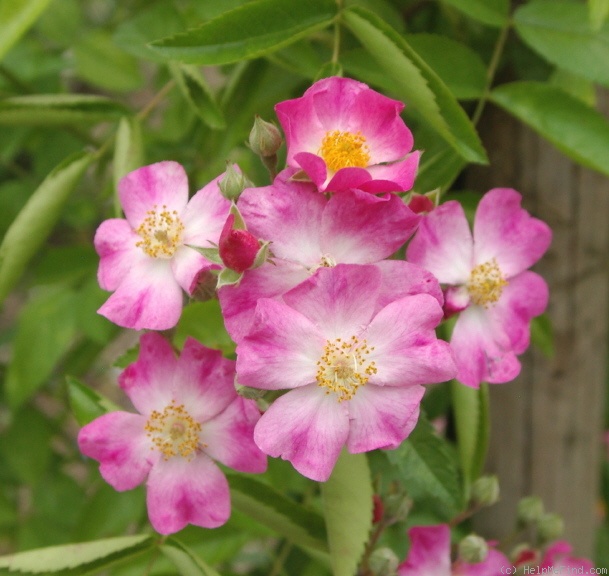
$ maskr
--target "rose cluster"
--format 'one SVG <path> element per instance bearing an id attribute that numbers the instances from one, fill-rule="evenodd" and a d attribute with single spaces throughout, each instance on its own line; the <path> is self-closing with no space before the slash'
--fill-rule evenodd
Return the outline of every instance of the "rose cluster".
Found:
<path id="1" fill-rule="evenodd" d="M 264 472 L 267 455 L 289 460 L 298 472 L 316 481 L 327 481 L 342 449 L 355 453 L 397 447 L 416 426 L 425 385 L 456 378 L 467 386 L 510 381 L 520 372 L 518 357 L 528 346 L 530 320 L 545 309 L 549 293 L 544 280 L 527 269 L 543 255 L 551 240 L 550 228 L 520 207 L 521 196 L 512 189 L 493 189 L 481 199 L 471 230 L 460 204 L 452 200 L 437 207 L 426 198 L 406 193 L 413 187 L 420 156 L 413 148 L 413 137 L 400 115 L 403 105 L 351 79 L 332 77 L 317 82 L 299 98 L 279 103 L 275 108 L 287 142 L 287 165 L 267 187 L 246 187 L 235 202 L 227 200 L 222 189 L 227 176 L 221 175 L 190 197 L 185 170 L 176 162 L 162 162 L 138 169 L 120 180 L 118 193 L 126 218 L 106 220 L 96 232 L 100 286 L 113 293 L 98 312 L 122 327 L 155 331 L 171 329 L 179 321 L 185 294 L 193 295 L 203 278 L 218 274 L 217 294 L 229 334 L 236 343 L 236 363 L 189 339 L 178 358 L 165 338 L 151 331 L 141 337 L 139 359 L 122 373 L 119 382 L 140 414 L 114 411 L 83 427 L 78 440 L 83 453 L 99 461 L 102 476 L 118 490 L 130 489 L 147 479 L 149 516 L 157 532 L 172 533 L 189 523 L 213 528 L 227 520 L 230 510 L 227 482 L 214 461 L 244 472 Z M 256 402 L 236 395 L 235 385 L 281 392 L 261 415 Z M 457 315 L 450 343 L 436 337 L 436 328 L 445 318 Z"/>

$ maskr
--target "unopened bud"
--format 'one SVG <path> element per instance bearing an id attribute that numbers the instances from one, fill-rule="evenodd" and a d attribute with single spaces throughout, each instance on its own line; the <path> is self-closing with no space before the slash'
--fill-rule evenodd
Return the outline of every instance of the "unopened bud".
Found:
<path id="1" fill-rule="evenodd" d="M 219 239 L 219 254 L 222 261 L 226 267 L 236 272 L 241 273 L 253 266 L 260 248 L 260 244 L 257 238 L 245 229 L 234 229 L 235 218 L 235 214 L 229 214 Z"/>
<path id="2" fill-rule="evenodd" d="M 484 539 L 474 534 L 470 534 L 461 541 L 458 548 L 459 558 L 465 562 L 472 564 L 483 562 L 486 558 L 488 554 L 488 545 Z"/>
<path id="3" fill-rule="evenodd" d="M 379 576 L 393 576 L 397 574 L 397 569 L 399 564 L 399 560 L 396 554 L 389 548 L 384 547 L 376 549 L 370 556 L 369 561 L 369 568 L 372 575 Z"/>
<path id="4" fill-rule="evenodd" d="M 236 169 L 233 164 L 228 164 L 223 178 L 219 181 L 218 185 L 223 196 L 229 200 L 236 201 L 245 188 L 253 186 L 252 184 L 244 175 L 240 170 Z"/>
<path id="5" fill-rule="evenodd" d="M 542 500 L 537 496 L 531 496 L 523 498 L 519 501 L 517 509 L 517 519 L 519 524 L 525 526 L 537 522 L 540 517 L 544 514 L 544 508 Z"/>
<path id="6" fill-rule="evenodd" d="M 396 493 L 390 494 L 386 497 L 384 502 L 385 506 L 385 515 L 392 523 L 404 520 L 408 515 L 412 507 L 413 503 L 406 493 L 401 491 Z"/>
<path id="7" fill-rule="evenodd" d="M 283 139 L 281 134 L 277 127 L 273 124 L 263 120 L 258 116 L 256 116 L 252 129 L 249 136 L 249 145 L 253 152 L 259 156 L 264 157 L 270 157 L 275 155 L 281 146 Z"/>
<path id="8" fill-rule="evenodd" d="M 544 543 L 550 542 L 559 538 L 562 534 L 564 530 L 564 521 L 560 515 L 552 513 L 544 514 L 538 519 L 537 526 L 539 539 Z"/>
<path id="9" fill-rule="evenodd" d="M 483 506 L 490 506 L 496 503 L 499 499 L 500 492 L 498 480 L 496 476 L 482 476 L 473 483 L 471 489 L 471 499 L 476 505 Z"/>

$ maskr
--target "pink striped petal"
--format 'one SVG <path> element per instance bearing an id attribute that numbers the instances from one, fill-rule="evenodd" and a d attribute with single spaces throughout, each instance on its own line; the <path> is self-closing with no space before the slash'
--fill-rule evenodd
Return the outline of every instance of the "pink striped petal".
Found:
<path id="1" fill-rule="evenodd" d="M 253 330 L 240 341 L 237 348 L 237 377 L 240 384 L 270 390 L 300 387 L 314 382 L 317 369 L 316 363 L 321 356 L 325 345 L 325 339 L 316 326 L 305 316 L 283 303 L 268 299 L 261 299 L 257 306 Z"/>
<path id="2" fill-rule="evenodd" d="M 416 176 L 420 159 L 420 152 L 416 151 L 408 155 L 405 159 L 389 164 L 380 164 L 367 167 L 371 180 L 360 187 L 362 190 L 373 193 L 410 191 L 413 186 Z"/>
<path id="3" fill-rule="evenodd" d="M 414 232 L 421 218 L 410 210 L 399 197 L 392 195 L 380 198 L 356 189 L 332 196 L 322 214 L 321 231 L 321 247 L 323 253 L 331 254 L 336 262 L 353 263 L 373 263 L 388 257 L 401 247 Z M 379 230 L 384 231 L 380 235 Z"/>
<path id="4" fill-rule="evenodd" d="M 349 419 L 346 403 L 340 403 L 333 394 L 327 395 L 315 384 L 293 390 L 275 400 L 263 415 L 255 428 L 254 437 L 256 444 L 268 455 L 290 461 L 296 470 L 310 479 L 322 482 L 328 479 L 349 434 Z"/>
<path id="5" fill-rule="evenodd" d="M 184 291 L 191 295 L 195 291 L 200 274 L 208 270 L 216 269 L 220 269 L 220 266 L 209 261 L 197 251 L 186 246 L 181 246 L 175 253 L 171 261 L 171 270 L 177 282 Z"/>
<path id="6" fill-rule="evenodd" d="M 265 472 L 267 465 L 267 459 L 265 455 L 256 445 L 253 438 L 254 428 L 260 417 L 260 412 L 255 402 L 237 396 L 222 412 L 209 421 L 203 424 L 201 435 L 201 439 L 207 446 L 204 450 L 210 457 L 233 469 L 243 472 L 258 473 Z"/>
<path id="7" fill-rule="evenodd" d="M 149 258 L 136 244 L 141 239 L 132 229 L 128 222 L 123 219 L 110 219 L 101 223 L 95 234 L 94 241 L 95 248 L 100 258 L 98 273 L 98 280 L 101 288 L 110 291 L 116 290 L 125 277 L 132 268 L 145 265 Z"/>
<path id="8" fill-rule="evenodd" d="M 407 260 L 423 267 L 435 275 L 439 282 L 454 285 L 465 284 L 469 279 L 473 265 L 473 241 L 469 226 L 462 207 L 457 201 L 450 201 L 441 205 L 422 219 L 416 234 L 407 249 Z"/>
<path id="9" fill-rule="evenodd" d="M 151 449 L 151 444 L 145 433 L 146 418 L 138 414 L 133 414 L 125 412 L 112 412 L 101 416 L 85 426 L 79 431 L 78 438 L 79 449 L 83 454 L 100 462 L 100 473 L 105 480 L 118 491 L 130 490 L 142 483 L 157 460 L 159 453 Z"/>
<path id="10" fill-rule="evenodd" d="M 145 329 L 156 330 L 164 330 L 174 327 L 177 323 L 181 314 L 183 303 L 182 289 L 173 276 L 169 260 L 155 259 L 150 258 L 129 271 L 117 289 L 102 306 L 97 312 L 120 326 L 137 330 Z"/>
<path id="11" fill-rule="evenodd" d="M 525 270 L 538 261 L 550 245 L 552 235 L 549 227 L 542 221 L 532 217 L 527 211 L 521 208 L 521 195 L 513 189 L 496 188 L 490 191 L 480 201 L 476 214 L 474 226 L 475 250 L 475 265 L 487 262 L 495 258 L 503 274 L 509 278 Z"/>
<path id="12" fill-rule="evenodd" d="M 129 365 L 119 376 L 119 385 L 127 395 L 137 410 L 142 414 L 147 416 L 154 410 L 161 411 L 172 401 L 175 384 L 175 375 L 178 363 L 175 353 L 169 342 L 158 333 L 149 332 L 140 336 L 140 347 L 137 361 Z"/>
<path id="13" fill-rule="evenodd" d="M 177 363 L 171 388 L 175 398 L 180 404 L 184 404 L 192 417 L 199 422 L 204 422 L 215 417 L 228 407 L 237 396 L 234 388 L 235 362 L 225 358 L 219 350 L 213 350 L 204 346 L 189 336 L 186 341 Z"/>
<path id="14" fill-rule="evenodd" d="M 349 452 L 354 453 L 365 452 L 379 448 L 396 448 L 413 430 L 418 420 L 420 403 L 425 389 L 421 386 L 381 387 L 369 384 L 359 388 L 348 404 L 350 423 L 350 429 L 347 444 Z"/>
<path id="15" fill-rule="evenodd" d="M 137 169 L 121 179 L 118 185 L 118 192 L 122 208 L 129 223 L 134 230 L 147 218 L 147 212 L 157 206 L 159 209 L 165 205 L 168 211 L 176 210 L 180 216 L 188 201 L 188 182 L 186 173 L 181 165 L 172 161 L 164 161 Z"/>
<path id="16" fill-rule="evenodd" d="M 409 528 L 408 533 L 411 543 L 407 558 L 398 568 L 398 576 L 451 576 L 450 555 L 450 528 L 446 525 L 439 525 L 435 526 L 424 526 Z"/>
<path id="17" fill-rule="evenodd" d="M 371 177 L 367 169 L 356 167 L 347 167 L 338 170 L 336 173 L 328 175 L 328 181 L 322 184 L 318 184 L 319 191 L 336 192 L 342 192 L 351 189 L 358 189 L 370 181 Z"/>
<path id="18" fill-rule="evenodd" d="M 456 364 L 458 369 L 457 380 L 470 387 L 478 388 L 482 381 L 493 383 L 501 383 L 513 380 L 520 373 L 520 363 L 512 349 L 508 335 L 490 321 L 488 311 L 479 306 L 470 306 L 460 314 L 455 325 L 450 343 L 455 355 Z"/>
<path id="19" fill-rule="evenodd" d="M 147 503 L 149 519 L 155 530 L 162 534 L 172 534 L 182 529 L 188 524 L 209 528 L 215 528 L 225 523 L 230 515 L 230 494 L 227 480 L 215 463 L 203 454 L 198 454 L 191 462 L 183 458 L 160 459 L 150 472 L 147 485 Z"/>

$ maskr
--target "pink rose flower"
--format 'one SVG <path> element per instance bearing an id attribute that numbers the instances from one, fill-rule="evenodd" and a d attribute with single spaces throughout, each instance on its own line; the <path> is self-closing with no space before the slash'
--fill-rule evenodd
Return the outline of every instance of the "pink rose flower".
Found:
<path id="1" fill-rule="evenodd" d="M 230 498 L 227 480 L 213 460 L 243 472 L 265 472 L 266 458 L 253 442 L 253 429 L 260 416 L 256 403 L 237 396 L 234 387 L 234 362 L 223 357 L 219 351 L 208 349 L 192 339 L 187 339 L 180 358 L 176 357 L 169 343 L 156 333 L 147 333 L 140 338 L 140 357 L 121 374 L 118 382 L 140 414 L 118 411 L 103 415 L 82 428 L 78 436 L 79 447 L 83 454 L 100 462 L 100 473 L 107 482 L 119 491 L 129 490 L 146 481 L 148 514 L 153 527 L 162 535 L 177 532 L 189 524 L 210 528 L 222 525 L 230 517 Z"/>
<path id="2" fill-rule="evenodd" d="M 579 558 L 575 558 L 571 556 L 572 551 L 572 547 L 567 541 L 557 541 L 547 547 L 539 567 L 541 569 L 545 569 L 548 574 L 551 568 L 561 569 L 566 573 L 580 574 L 590 573 L 590 569 L 594 568 L 594 564 L 590 560 Z"/>
<path id="3" fill-rule="evenodd" d="M 548 288 L 544 280 L 537 274 L 527 270 L 545 253 L 551 241 L 551 231 L 545 223 L 532 217 L 520 206 L 521 195 L 513 189 L 493 189 L 484 196 L 478 206 L 472 235 L 461 205 L 455 201 L 446 202 L 424 217 L 407 251 L 407 260 L 430 270 L 445 287 L 445 311 L 447 315 L 459 313 L 451 340 L 459 371 L 457 379 L 468 386 L 478 387 L 481 381 L 500 383 L 510 381 L 518 375 L 521 366 L 516 356 L 526 351 L 530 338 L 530 320 L 544 311 L 548 301 Z"/>
<path id="4" fill-rule="evenodd" d="M 365 264 L 378 262 L 388 257 L 401 247 L 415 231 L 421 217 L 415 214 L 395 195 L 376 196 L 357 190 L 345 191 L 328 199 L 317 192 L 312 184 L 289 181 L 295 170 L 289 169 L 278 176 L 272 186 L 246 189 L 239 199 L 238 207 L 249 231 L 256 237 L 271 241 L 272 262 L 246 272 L 238 286 L 226 286 L 218 291 L 227 329 L 235 341 L 239 341 L 251 326 L 257 301 L 261 298 L 276 298 L 304 281 L 321 268 L 332 267 L 339 263 Z M 400 269 L 400 273 L 438 287 L 432 275 L 411 264 L 393 261 L 386 268 L 393 266 Z"/>
<path id="5" fill-rule="evenodd" d="M 126 219 L 108 219 L 100 225 L 95 235 L 95 247 L 100 257 L 98 280 L 103 289 L 114 292 L 97 312 L 122 327 L 137 329 L 165 330 L 175 326 L 180 317 L 183 303 L 182 289 L 192 295 L 199 273 L 218 267 L 188 245 L 207 247 L 217 244 L 231 205 L 220 193 L 217 182 L 221 177 L 217 178 L 196 193 L 189 201 L 187 176 L 182 166 L 175 162 L 167 161 L 139 168 L 126 176 L 119 182 L 118 191 Z"/>
<path id="6" fill-rule="evenodd" d="M 303 169 L 321 192 L 326 190 L 335 192 L 356 188 L 374 193 L 409 190 L 413 184 L 420 156 L 418 152 L 410 153 L 413 143 L 412 134 L 400 117 L 404 105 L 371 89 L 367 85 L 348 78 L 331 77 L 318 81 L 306 91 L 302 97 L 282 102 L 274 106 L 286 137 L 288 166 Z"/>
<path id="7" fill-rule="evenodd" d="M 254 326 L 237 346 L 237 377 L 241 384 L 267 390 L 292 389 L 274 401 L 258 422 L 254 434 L 257 445 L 269 455 L 289 460 L 301 474 L 317 481 L 327 480 L 344 445 L 350 453 L 360 453 L 379 448 L 395 448 L 408 436 L 417 422 L 424 384 L 446 381 L 455 375 L 455 367 L 448 343 L 436 339 L 435 328 L 442 318 L 442 309 L 437 299 L 429 294 L 409 294 L 399 290 L 397 283 L 385 282 L 378 266 L 343 265 L 322 269 L 278 300 L 263 298 L 258 301 Z"/>
<path id="8" fill-rule="evenodd" d="M 438 525 L 434 526 L 422 526 L 410 528 L 408 532 L 411 544 L 407 558 L 398 568 L 398 576 L 500 576 L 504 574 L 506 569 L 511 568 L 511 562 L 501 553 L 490 546 L 486 558 L 481 562 L 473 564 L 458 560 L 452 565 L 450 555 L 451 545 L 450 530 L 448 525 Z"/>

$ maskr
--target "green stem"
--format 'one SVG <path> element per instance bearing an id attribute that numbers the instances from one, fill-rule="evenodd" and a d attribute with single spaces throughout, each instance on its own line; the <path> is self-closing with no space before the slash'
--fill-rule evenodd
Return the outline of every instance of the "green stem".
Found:
<path id="1" fill-rule="evenodd" d="M 283 566 L 293 547 L 292 543 L 286 540 L 284 541 L 278 554 L 276 557 L 270 572 L 269 576 L 280 576 L 283 572 Z"/>
<path id="2" fill-rule="evenodd" d="M 486 83 L 481 97 L 479 100 L 472 116 L 472 122 L 475 126 L 479 121 L 489 97 L 492 86 L 509 33 L 511 26 L 511 20 L 508 20 L 501 30 L 494 48 L 486 75 Z"/>
<path id="3" fill-rule="evenodd" d="M 341 25 L 338 17 L 334 24 L 334 38 L 333 47 L 332 60 L 331 60 L 334 65 L 338 64 L 340 51 L 341 31 Z M 343 0 L 336 0 L 337 5 L 339 12 L 342 8 Z"/>

